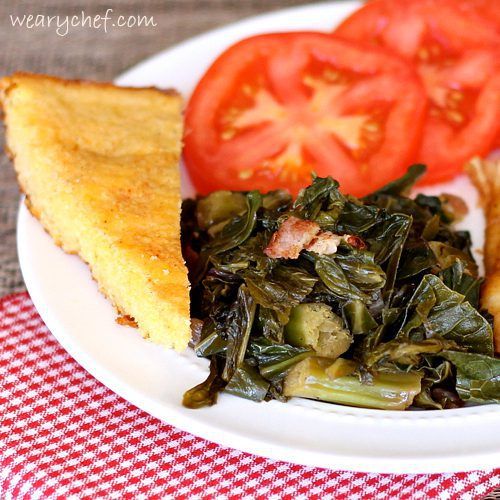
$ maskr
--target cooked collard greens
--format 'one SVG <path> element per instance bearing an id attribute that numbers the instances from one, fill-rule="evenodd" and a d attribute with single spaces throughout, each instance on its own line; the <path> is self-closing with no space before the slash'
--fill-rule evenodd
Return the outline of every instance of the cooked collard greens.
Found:
<path id="1" fill-rule="evenodd" d="M 182 236 L 184 256 L 191 272 L 191 313 L 196 330 L 192 344 L 197 355 L 210 359 L 210 374 L 206 380 L 185 393 L 183 403 L 192 409 L 214 404 L 220 391 L 256 401 L 275 399 L 282 401 L 294 396 L 368 408 L 402 410 L 407 408 L 440 409 L 500 401 L 500 360 L 494 357 L 490 315 L 479 309 L 480 278 L 471 251 L 470 234 L 452 229 L 453 223 L 463 216 L 463 204 L 450 202 L 450 196 L 407 196 L 417 179 L 426 171 L 423 165 L 413 165 L 404 176 L 361 200 L 342 193 L 334 179 L 315 177 L 294 201 L 284 190 L 266 193 L 218 191 L 202 198 L 186 200 L 183 205 Z"/>

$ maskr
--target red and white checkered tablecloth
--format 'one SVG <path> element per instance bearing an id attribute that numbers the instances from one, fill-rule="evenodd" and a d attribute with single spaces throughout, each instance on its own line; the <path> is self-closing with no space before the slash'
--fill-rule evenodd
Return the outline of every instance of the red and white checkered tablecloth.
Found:
<path id="1" fill-rule="evenodd" d="M 0 301 L 0 498 L 77 498 L 156 498 L 160 497 L 223 498 L 262 498 L 409 499 L 443 498 L 478 499 L 500 486 L 500 470 L 451 474 L 413 475 L 383 475 L 326 470 L 270 460 L 216 445 L 163 423 L 127 402 L 97 381 L 68 355 L 46 328 L 26 293 L 7 296 Z"/>

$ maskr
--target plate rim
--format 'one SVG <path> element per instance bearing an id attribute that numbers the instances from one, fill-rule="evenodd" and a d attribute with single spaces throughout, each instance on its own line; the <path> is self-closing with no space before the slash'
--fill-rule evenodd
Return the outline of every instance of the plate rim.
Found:
<path id="1" fill-rule="evenodd" d="M 30 215 L 21 200 L 17 223 L 17 240 L 19 259 L 27 288 L 36 307 L 49 329 L 65 349 L 81 366 L 102 383 L 128 401 L 159 419 L 181 429 L 209 440 L 226 446 L 277 460 L 285 460 L 304 465 L 312 465 L 321 467 L 336 468 L 340 466 L 345 470 L 373 472 L 408 472 L 408 467 L 416 462 L 413 457 L 399 458 L 401 468 L 393 466 L 384 469 L 380 459 L 363 457 L 364 466 L 359 468 L 360 455 L 342 456 L 331 453 L 325 455 L 317 451 L 300 450 L 302 458 L 294 461 L 290 454 L 290 448 L 285 448 L 275 445 L 267 446 L 254 438 L 243 438 L 238 434 L 239 446 L 234 445 L 235 434 L 211 425 L 201 425 L 198 419 L 189 419 L 170 408 L 169 419 L 165 420 L 163 406 L 161 411 L 157 403 L 123 384 L 115 374 L 95 364 L 95 360 L 86 359 L 86 354 L 78 351 L 72 344 L 69 338 L 59 331 L 55 311 L 48 310 L 39 291 L 34 277 L 27 261 L 26 242 L 23 238 L 23 230 Z M 298 6 L 257 15 L 203 33 L 161 51 L 140 62 L 117 77 L 116 82 L 121 83 L 134 72 L 161 59 L 171 52 L 191 43 L 199 43 L 203 38 L 228 29 L 236 29 L 241 25 L 251 23 L 274 16 L 303 10 L 316 9 L 335 2 L 329 2 Z M 484 456 L 465 456 L 461 462 L 447 468 L 446 462 L 451 458 L 457 461 L 457 457 L 436 457 L 436 462 L 427 468 L 419 467 L 420 472 L 447 472 L 471 469 L 466 464 L 474 463 L 491 465 L 493 458 L 500 458 L 499 453 L 495 451 Z M 355 411 L 355 418 L 363 416 L 370 418 L 409 421 L 423 420 L 432 421 L 437 419 L 427 411 L 417 418 L 401 412 L 385 412 L 382 416 L 379 410 L 356 409 L 347 411 L 346 416 Z M 491 405 L 455 410 L 446 410 L 446 415 L 438 416 L 439 420 L 455 415 L 461 418 L 490 414 L 500 417 L 500 409 Z M 357 2 L 341 2 L 342 4 L 352 4 Z M 337 461 L 332 467 L 332 457 Z"/>

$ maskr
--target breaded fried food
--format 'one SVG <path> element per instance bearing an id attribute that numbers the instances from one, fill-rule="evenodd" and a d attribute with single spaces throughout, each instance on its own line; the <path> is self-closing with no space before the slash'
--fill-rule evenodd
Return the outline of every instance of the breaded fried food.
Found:
<path id="1" fill-rule="evenodd" d="M 138 89 L 117 87 L 111 84 L 70 81 L 42 75 L 19 73 L 0 80 L 1 100 L 3 105 L 8 148 L 28 207 L 56 242 L 67 252 L 77 254 L 88 263 L 101 291 L 112 301 L 118 311 L 136 322 L 142 335 L 157 343 L 180 350 L 186 347 L 190 338 L 188 280 L 180 243 L 180 179 L 178 167 L 182 134 L 181 98 L 177 93 L 151 88 Z"/>
<path id="2" fill-rule="evenodd" d="M 482 291 L 482 306 L 488 310 L 494 317 L 494 329 L 495 351 L 500 354 L 500 160 L 482 160 L 475 158 L 468 164 L 466 170 L 478 190 L 486 221 L 486 226 L 484 256 L 486 279 Z"/>

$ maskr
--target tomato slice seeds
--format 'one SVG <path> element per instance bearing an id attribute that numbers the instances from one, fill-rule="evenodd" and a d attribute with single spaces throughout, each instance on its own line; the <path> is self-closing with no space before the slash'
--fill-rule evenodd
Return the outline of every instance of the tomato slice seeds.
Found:
<path id="1" fill-rule="evenodd" d="M 386 52 L 343 41 L 322 33 L 279 33 L 249 38 L 231 47 L 215 61 L 197 86 L 187 106 L 184 159 L 197 188 L 202 193 L 221 188 L 246 190 L 251 189 L 268 190 L 286 186 L 294 193 L 309 183 L 311 172 L 335 177 L 349 193 L 361 195 L 375 189 L 403 171 L 414 154 L 418 145 L 425 108 L 423 88 L 414 72 L 404 63 Z"/>

